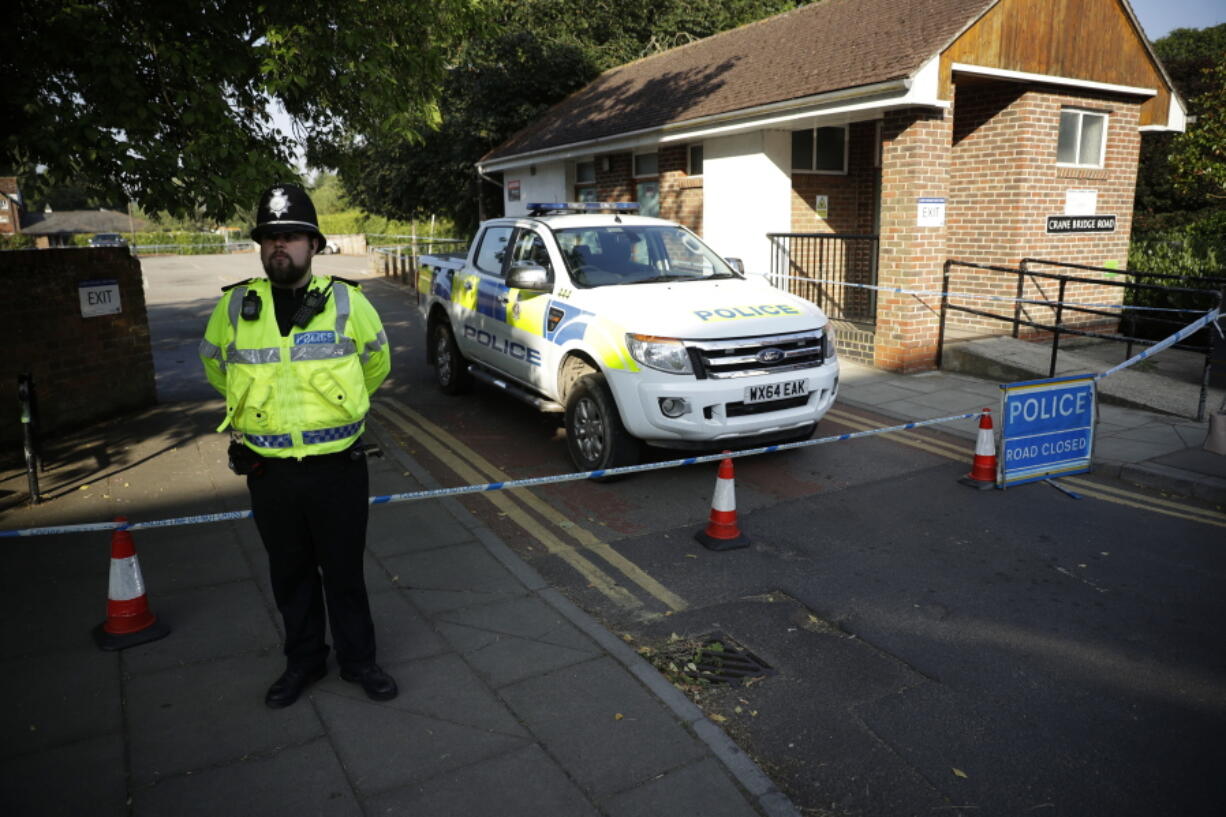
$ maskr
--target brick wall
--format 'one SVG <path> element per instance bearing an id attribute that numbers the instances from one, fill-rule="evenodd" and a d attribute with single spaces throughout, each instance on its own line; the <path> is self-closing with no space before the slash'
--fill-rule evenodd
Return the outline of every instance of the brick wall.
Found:
<path id="1" fill-rule="evenodd" d="M 1007 83 L 970 81 L 957 84 L 947 225 L 950 258 L 1013 267 L 1026 257 L 1125 269 L 1140 143 L 1138 101 L 1119 97 L 1072 95 Z M 1108 114 L 1106 153 L 1102 170 L 1056 167 L 1056 149 L 1060 111 L 1066 105 Z M 1047 235 L 1046 216 L 1064 214 L 1066 192 L 1071 189 L 1097 191 L 1097 213 L 1117 215 L 1115 233 Z M 1015 276 L 955 268 L 950 289 L 984 295 L 1016 295 Z M 1081 284 L 1067 287 L 1064 300 L 1091 303 L 1118 303 L 1123 291 L 1119 288 Z M 950 313 L 951 328 L 969 335 L 999 334 L 1006 325 L 994 320 Z M 1029 298 L 1056 297 L 1056 281 L 1027 279 L 1024 295 Z M 1013 305 L 979 300 L 973 306 L 996 314 L 1013 315 Z M 1053 310 L 1031 304 L 1024 309 L 1034 321 L 1052 322 Z M 1065 323 L 1102 323 L 1100 318 L 1064 314 Z M 1063 271 L 1091 278 L 1114 275 Z"/>
<path id="2" fill-rule="evenodd" d="M 0 363 L 0 439 L 5 448 L 20 450 L 21 428 L 16 391 L 17 374 L 32 373 L 37 393 L 40 429 L 45 433 L 65 432 L 126 411 L 153 405 L 156 401 L 153 360 L 139 262 L 121 248 L 30 250 L 0 252 L 0 281 L 10 296 L 0 301 L 0 322 L 6 329 L 8 347 Z M 121 314 L 84 318 L 81 313 L 78 282 L 107 279 L 119 283 Z"/>
<path id="3" fill-rule="evenodd" d="M 881 233 L 878 272 L 879 285 L 886 288 L 904 288 L 929 292 L 939 292 L 946 253 L 946 227 L 917 227 L 917 199 L 927 197 L 949 198 L 952 110 L 905 109 L 886 112 L 882 124 L 882 152 Z M 905 372 L 929 369 L 934 365 L 939 323 L 939 298 L 879 292 L 873 365 L 887 370 Z"/>
<path id="4" fill-rule="evenodd" d="M 692 176 L 687 175 L 688 161 L 688 145 L 661 147 L 659 151 L 660 191 L 660 217 L 678 222 L 701 236 L 703 223 L 703 182 L 701 176 Z"/>
<path id="5" fill-rule="evenodd" d="M 615 201 L 634 201 L 635 190 L 632 176 L 633 158 L 631 153 L 621 153 L 596 158 L 596 176 L 597 200 L 602 202 Z M 603 169 L 606 157 L 609 165 L 608 169 Z"/>
<path id="6" fill-rule="evenodd" d="M 0 234 L 15 234 L 20 232 L 20 209 L 14 199 L 19 191 L 16 177 L 0 177 Z"/>
<path id="7" fill-rule="evenodd" d="M 866 235 L 874 232 L 875 189 L 877 181 L 875 158 L 877 142 L 875 121 L 851 123 L 848 129 L 848 174 L 825 174 L 794 172 L 792 176 L 791 231 L 798 233 L 825 232 Z M 818 195 L 828 196 L 828 213 L 825 218 L 819 217 L 815 208 L 815 200 Z"/>

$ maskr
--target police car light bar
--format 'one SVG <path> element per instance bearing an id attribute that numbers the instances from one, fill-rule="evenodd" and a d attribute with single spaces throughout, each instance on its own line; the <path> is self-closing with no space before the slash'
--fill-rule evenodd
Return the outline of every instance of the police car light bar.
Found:
<path id="1" fill-rule="evenodd" d="M 527 209 L 531 215 L 541 215 L 552 212 L 596 212 L 607 210 L 630 212 L 639 210 L 640 206 L 637 202 L 555 202 L 551 203 L 527 203 Z"/>

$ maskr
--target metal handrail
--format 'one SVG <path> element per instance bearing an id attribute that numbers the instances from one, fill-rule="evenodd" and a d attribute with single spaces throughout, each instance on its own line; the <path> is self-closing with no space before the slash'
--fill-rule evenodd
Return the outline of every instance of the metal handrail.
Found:
<path id="1" fill-rule="evenodd" d="M 1064 301 L 1068 283 L 1081 283 L 1135 290 L 1139 289 L 1187 293 L 1208 298 L 1213 306 L 1221 308 L 1226 291 L 1147 284 L 1131 281 L 1114 281 L 1033 270 L 1024 266 L 1026 261 L 1076 269 L 1118 273 L 1123 271 L 1064 262 L 1053 262 L 1034 259 L 1023 259 L 1022 266 L 1014 268 L 948 259 L 943 265 L 943 281 L 939 322 L 936 364 L 939 369 L 942 361 L 948 310 L 1013 323 L 1013 337 L 1018 337 L 1021 325 L 1052 332 L 1052 349 L 1048 377 L 1054 377 L 1056 369 L 1060 336 L 1066 334 L 1098 338 L 1127 344 L 1127 356 L 1131 357 L 1132 344 L 1152 346 L 1160 342 L 1118 333 L 1108 334 L 1066 326 L 1063 322 L 1064 310 L 1113 318 L 1123 317 L 1118 313 L 1105 311 L 1089 305 L 1069 304 Z M 1018 280 L 1013 318 L 984 310 L 949 303 L 951 269 L 955 267 L 978 269 L 1016 275 Z M 1022 318 L 1024 282 L 1027 277 L 1055 280 L 1059 285 L 1056 299 L 1032 299 L 1028 301 L 1055 310 L 1055 322 L 1048 324 Z M 1210 372 L 1212 347 L 1180 343 L 1173 346 L 1204 354 L 1199 403 L 1196 420 L 1204 420 Z M 1172 312 L 1200 314 L 1208 310 L 1173 308 Z M 1150 318 L 1155 322 L 1182 325 L 1177 321 L 1160 318 Z"/>

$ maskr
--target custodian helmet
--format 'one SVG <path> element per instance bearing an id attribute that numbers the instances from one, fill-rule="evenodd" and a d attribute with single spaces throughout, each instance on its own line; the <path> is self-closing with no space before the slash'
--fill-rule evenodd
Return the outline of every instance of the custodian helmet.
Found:
<path id="1" fill-rule="evenodd" d="M 251 232 L 251 238 L 258 242 L 266 237 L 280 233 L 295 232 L 307 233 L 314 237 L 317 251 L 324 246 L 324 238 L 318 227 L 316 211 L 310 198 L 302 188 L 294 184 L 285 183 L 273 185 L 261 196 L 256 217 L 256 225 Z"/>

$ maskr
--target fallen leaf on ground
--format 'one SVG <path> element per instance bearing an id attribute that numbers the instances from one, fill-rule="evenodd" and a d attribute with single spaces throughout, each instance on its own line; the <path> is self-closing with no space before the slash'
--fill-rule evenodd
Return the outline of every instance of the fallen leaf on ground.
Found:
<path id="1" fill-rule="evenodd" d="M 968 776 L 965 772 L 953 766 L 952 770 L 953 774 L 960 778 L 966 779 Z"/>

